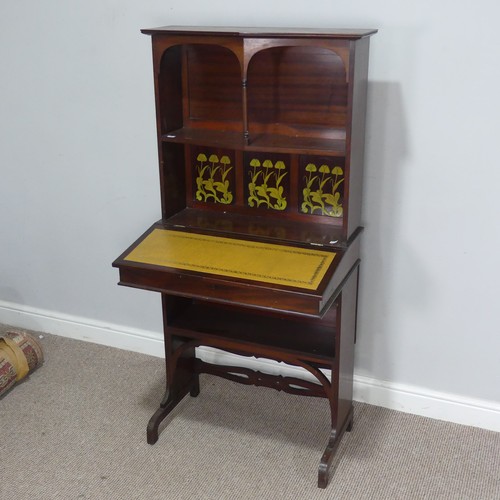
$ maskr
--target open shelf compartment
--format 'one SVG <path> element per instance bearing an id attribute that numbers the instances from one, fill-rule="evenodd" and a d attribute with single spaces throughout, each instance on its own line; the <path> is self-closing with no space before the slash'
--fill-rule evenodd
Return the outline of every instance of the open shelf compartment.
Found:
<path id="1" fill-rule="evenodd" d="M 167 48 L 160 59 L 157 101 L 161 110 L 159 128 L 162 141 L 204 144 L 218 144 L 224 147 L 246 148 L 250 149 L 263 148 L 273 151 L 302 151 L 317 154 L 327 153 L 339 155 L 345 154 L 346 128 L 348 109 L 348 85 L 346 71 L 342 58 L 333 50 L 323 47 L 303 46 L 280 46 L 257 51 L 248 62 L 248 69 L 243 73 L 245 62 L 237 50 L 206 42 L 202 43 L 177 45 Z"/>
<path id="2" fill-rule="evenodd" d="M 199 339 L 201 344 L 222 349 L 237 341 L 242 354 L 259 353 L 261 357 L 269 357 L 269 347 L 285 356 L 296 356 L 322 367 L 330 369 L 335 353 L 335 332 L 336 308 L 331 308 L 327 319 L 321 320 L 298 321 L 294 319 L 263 314 L 255 314 L 242 309 L 229 308 L 224 306 L 195 300 L 179 314 L 167 323 L 168 330 L 173 334 L 193 339 Z"/>

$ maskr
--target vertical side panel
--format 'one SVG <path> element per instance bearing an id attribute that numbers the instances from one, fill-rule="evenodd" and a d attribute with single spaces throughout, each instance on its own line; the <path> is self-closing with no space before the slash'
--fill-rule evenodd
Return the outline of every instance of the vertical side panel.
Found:
<path id="1" fill-rule="evenodd" d="M 185 153 L 183 144 L 167 143 L 160 143 L 160 176 L 162 200 L 162 217 L 165 219 L 177 213 L 186 207 L 186 189 L 185 166 Z"/>
<path id="2" fill-rule="evenodd" d="M 352 86 L 350 92 L 351 125 L 347 135 L 347 152 L 348 178 L 345 188 L 348 193 L 348 207 L 345 216 L 348 220 L 344 222 L 345 237 L 349 238 L 361 222 L 362 186 L 365 140 L 365 125 L 367 94 L 367 83 L 369 48 L 369 37 L 352 42 L 354 46 L 353 52 L 354 62 L 351 67 L 350 81 Z"/>
<path id="3" fill-rule="evenodd" d="M 336 419 L 336 428 L 338 433 L 342 428 L 352 409 L 353 379 L 354 353 L 354 347 L 356 323 L 357 299 L 357 288 L 359 267 L 353 272 L 352 272 L 341 293 L 340 304 L 337 320 L 336 357 L 336 364 L 333 382 L 338 384 L 338 411 Z"/>

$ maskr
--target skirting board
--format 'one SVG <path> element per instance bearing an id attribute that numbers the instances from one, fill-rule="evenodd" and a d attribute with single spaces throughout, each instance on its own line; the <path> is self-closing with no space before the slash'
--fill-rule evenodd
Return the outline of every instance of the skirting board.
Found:
<path id="1" fill-rule="evenodd" d="M 374 379 L 354 374 L 354 399 L 360 402 L 432 418 L 486 429 L 500 432 L 500 404 L 493 401 L 480 400 L 452 394 L 442 393 L 419 387 Z M 0 301 L 0 322 L 8 325 L 95 343 L 160 357 L 164 356 L 162 333 L 130 328 L 122 325 L 112 324 L 35 308 L 14 303 Z M 271 374 L 304 378 L 315 381 L 310 374 L 303 369 L 264 359 L 247 358 L 204 347 L 200 347 L 197 354 L 207 362 L 246 367 Z"/>

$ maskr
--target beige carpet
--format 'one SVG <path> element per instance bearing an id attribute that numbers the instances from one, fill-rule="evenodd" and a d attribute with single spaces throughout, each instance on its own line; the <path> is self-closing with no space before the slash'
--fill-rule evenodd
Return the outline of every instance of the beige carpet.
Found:
<path id="1" fill-rule="evenodd" d="M 243 386 L 214 377 L 202 376 L 200 395 L 195 399 L 187 397 L 176 410 L 154 447 L 146 444 L 146 423 L 161 399 L 164 373 L 162 359 L 47 335 L 42 341 L 45 353 L 45 365 L 0 400 L 0 500 L 65 499 L 297 499 L 303 500 L 326 499 L 500 499 L 500 434 L 479 429 L 436 421 L 363 404 L 356 404 L 353 433 L 345 435 L 339 449 L 335 472 L 326 491 L 316 488 L 318 463 L 328 437 L 328 412 L 325 400 L 293 396 L 266 389 Z"/>

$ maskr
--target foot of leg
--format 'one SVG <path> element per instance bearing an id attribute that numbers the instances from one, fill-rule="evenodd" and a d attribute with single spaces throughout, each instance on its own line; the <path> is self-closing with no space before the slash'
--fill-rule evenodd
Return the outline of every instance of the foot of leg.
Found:
<path id="1" fill-rule="evenodd" d="M 327 447 L 326 448 L 321 459 L 318 472 L 318 487 L 322 488 L 326 488 L 328 484 L 330 470 L 336 450 L 337 450 L 341 438 L 345 431 L 350 431 L 352 428 L 353 414 L 352 406 L 345 421 L 339 432 L 333 428 L 331 431 Z"/>
<path id="2" fill-rule="evenodd" d="M 351 432 L 353 427 L 353 419 L 351 414 L 350 420 L 349 420 L 347 425 L 346 428 L 346 432 Z"/>
<path id="3" fill-rule="evenodd" d="M 318 472 L 318 488 L 326 488 L 328 484 L 329 476 L 329 472 L 333 457 L 338 446 L 339 441 L 339 437 L 335 429 L 332 429 L 327 447 L 326 448 L 321 459 Z"/>
<path id="4" fill-rule="evenodd" d="M 192 386 L 190 390 L 190 394 L 192 397 L 196 397 L 198 396 L 200 392 L 200 388 L 199 375 L 196 375 L 194 378 Z"/>
<path id="5" fill-rule="evenodd" d="M 189 385 L 180 391 L 173 391 L 168 389 L 160 405 L 160 406 L 150 419 L 147 426 L 147 440 L 148 444 L 154 444 L 158 440 L 159 434 L 159 427 L 161 423 L 168 415 L 186 395 L 191 390 Z"/>
<path id="6" fill-rule="evenodd" d="M 171 399 L 166 401 L 166 403 L 161 405 L 158 409 L 153 415 L 149 421 L 147 427 L 147 440 L 148 444 L 152 444 L 156 443 L 159 437 L 159 433 L 158 430 L 161 423 L 172 410 L 173 410 L 180 400 L 181 399 Z"/>

